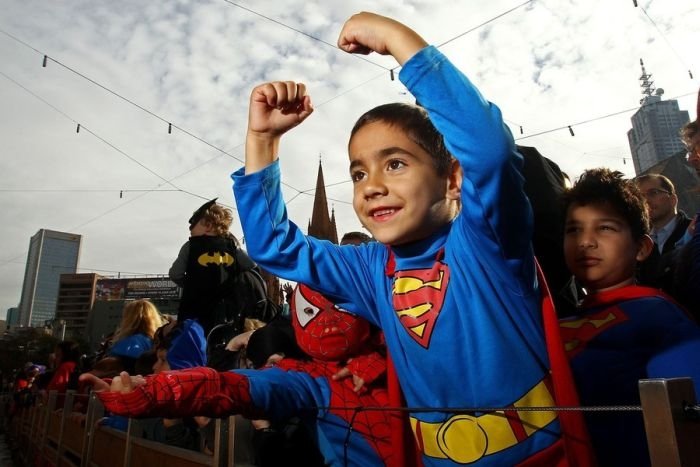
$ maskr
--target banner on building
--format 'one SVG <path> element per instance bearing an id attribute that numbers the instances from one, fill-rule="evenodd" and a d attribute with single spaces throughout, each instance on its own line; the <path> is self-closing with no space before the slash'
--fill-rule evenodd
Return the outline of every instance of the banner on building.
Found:
<path id="1" fill-rule="evenodd" d="M 96 288 L 96 300 L 125 300 L 149 298 L 152 299 L 177 299 L 180 295 L 180 291 L 177 285 L 167 278 L 132 278 L 130 279 L 102 279 L 97 281 Z"/>

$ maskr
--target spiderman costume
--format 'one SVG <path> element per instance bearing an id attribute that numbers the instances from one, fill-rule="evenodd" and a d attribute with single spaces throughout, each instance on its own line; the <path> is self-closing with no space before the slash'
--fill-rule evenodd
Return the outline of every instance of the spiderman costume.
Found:
<path id="1" fill-rule="evenodd" d="M 379 382 L 386 369 L 386 363 L 366 321 L 339 309 L 321 295 L 303 286 L 299 286 L 292 297 L 292 323 L 300 347 L 312 357 L 311 361 L 283 359 L 274 367 L 261 370 L 239 370 L 220 373 L 206 367 L 165 373 L 146 378 L 146 384 L 138 387 L 132 392 L 103 392 L 97 393 L 107 410 L 123 415 L 136 417 L 202 415 L 217 417 L 238 414 L 255 419 L 283 420 L 300 415 L 315 435 L 324 458 L 329 465 L 392 465 L 392 446 L 390 442 L 390 418 L 399 416 L 380 410 L 356 410 L 369 407 L 387 407 L 386 387 Z M 362 379 L 367 386 L 356 393 L 352 378 L 336 380 L 332 376 L 347 367 L 353 375 Z"/>

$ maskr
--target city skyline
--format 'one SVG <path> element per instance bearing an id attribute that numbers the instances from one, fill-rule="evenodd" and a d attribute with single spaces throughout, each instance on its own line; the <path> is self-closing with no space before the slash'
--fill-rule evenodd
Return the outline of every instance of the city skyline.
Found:
<path id="1" fill-rule="evenodd" d="M 292 79 L 306 82 L 316 113 L 282 140 L 281 164 L 289 217 L 305 229 L 310 216 L 318 159 L 322 159 L 329 207 L 335 214 L 338 235 L 361 228 L 352 210 L 346 148 L 348 133 L 355 119 L 366 109 L 390 101 L 413 102 L 398 79 L 400 71 L 389 57 L 347 55 L 333 46 L 344 20 L 359 10 L 373 10 L 411 25 L 459 66 L 491 102 L 498 105 L 518 144 L 534 146 L 574 178 L 586 168 L 604 165 L 634 176 L 627 136 L 631 115 L 639 109 L 639 58 L 665 92 L 664 99 L 675 99 L 693 120 L 700 73 L 696 45 L 700 40 L 700 11 L 691 0 L 626 2 L 485 1 L 464 2 L 458 6 L 434 0 L 324 2 L 292 0 L 239 4 L 222 0 L 141 2 L 4 0 L 0 24 L 0 98 L 4 102 L 0 168 L 0 206 L 7 220 L 0 231 L 5 253 L 0 258 L 0 315 L 19 303 L 28 238 L 41 228 L 80 233 L 84 237 L 79 272 L 153 275 L 166 273 L 189 233 L 187 219 L 203 201 L 214 198 L 235 209 L 229 174 L 241 166 L 249 93 L 253 86 L 270 79 Z M 242 237 L 235 213 L 233 234 Z"/>

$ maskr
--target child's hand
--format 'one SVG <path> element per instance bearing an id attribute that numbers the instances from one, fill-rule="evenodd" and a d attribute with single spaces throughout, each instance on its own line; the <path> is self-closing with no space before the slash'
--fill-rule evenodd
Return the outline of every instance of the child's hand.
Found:
<path id="1" fill-rule="evenodd" d="M 79 376 L 79 381 L 90 384 L 95 392 L 103 392 L 108 391 L 126 393 L 130 392 L 134 389 L 145 384 L 145 379 L 142 375 L 131 376 L 126 372 L 121 372 L 120 375 L 111 380 L 111 384 L 104 380 L 90 373 L 85 373 Z"/>
<path id="2" fill-rule="evenodd" d="M 254 331 L 248 331 L 237 335 L 228 342 L 225 349 L 229 351 L 239 351 L 243 348 L 247 347 L 250 337 Z"/>
<path id="3" fill-rule="evenodd" d="M 305 84 L 288 81 L 282 82 L 278 81 L 262 84 L 253 89 L 250 100 L 248 131 L 259 136 L 265 136 L 278 137 L 299 124 L 307 118 L 313 111 L 310 98 L 306 93 Z"/>
<path id="4" fill-rule="evenodd" d="M 352 377 L 353 390 L 355 393 L 366 392 L 365 386 L 365 382 L 363 378 L 357 375 L 353 374 L 349 368 L 345 367 L 340 370 L 332 376 L 332 380 L 341 380 L 350 377 Z"/>
<path id="5" fill-rule="evenodd" d="M 250 101 L 248 128 L 246 143 L 245 173 L 249 174 L 261 170 L 276 160 L 280 137 L 286 132 L 304 121 L 314 111 L 309 97 L 306 92 L 304 83 L 284 82 L 270 82 L 258 86 L 252 91 Z"/>
<path id="6" fill-rule="evenodd" d="M 363 12 L 352 16 L 345 24 L 338 39 L 338 47 L 350 53 L 367 54 L 374 52 L 384 55 L 392 55 L 401 66 L 417 52 L 428 45 L 416 32 L 404 25 L 390 18 L 367 12 Z"/>

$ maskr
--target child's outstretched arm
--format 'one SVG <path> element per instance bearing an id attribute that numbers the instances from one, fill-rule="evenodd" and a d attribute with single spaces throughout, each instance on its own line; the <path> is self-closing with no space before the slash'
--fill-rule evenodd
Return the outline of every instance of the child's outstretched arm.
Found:
<path id="1" fill-rule="evenodd" d="M 249 115 L 245 154 L 245 173 L 249 174 L 259 171 L 276 160 L 278 156 L 279 141 L 282 135 L 302 122 L 313 112 L 310 98 L 306 93 L 305 85 L 301 83 L 276 81 L 262 84 L 253 89 L 250 99 Z"/>
<path id="2" fill-rule="evenodd" d="M 364 12 L 353 15 L 345 24 L 338 39 L 338 47 L 350 53 L 367 54 L 373 52 L 383 55 L 392 55 L 401 66 L 416 53 L 427 46 L 427 42 L 413 30 L 403 24 L 392 19 L 372 13 Z"/>
<path id="3" fill-rule="evenodd" d="M 263 413 L 252 404 L 249 389 L 249 381 L 245 376 L 231 372 L 219 372 L 209 368 L 202 367 L 176 371 L 159 373 L 145 378 L 138 376 L 134 377 L 124 373 L 112 380 L 111 385 L 90 374 L 81 375 L 80 380 L 92 385 L 95 391 L 107 410 L 118 415 L 133 417 L 160 416 L 167 417 L 179 417 L 201 415 L 216 417 L 237 413 L 254 418 L 262 418 Z"/>

